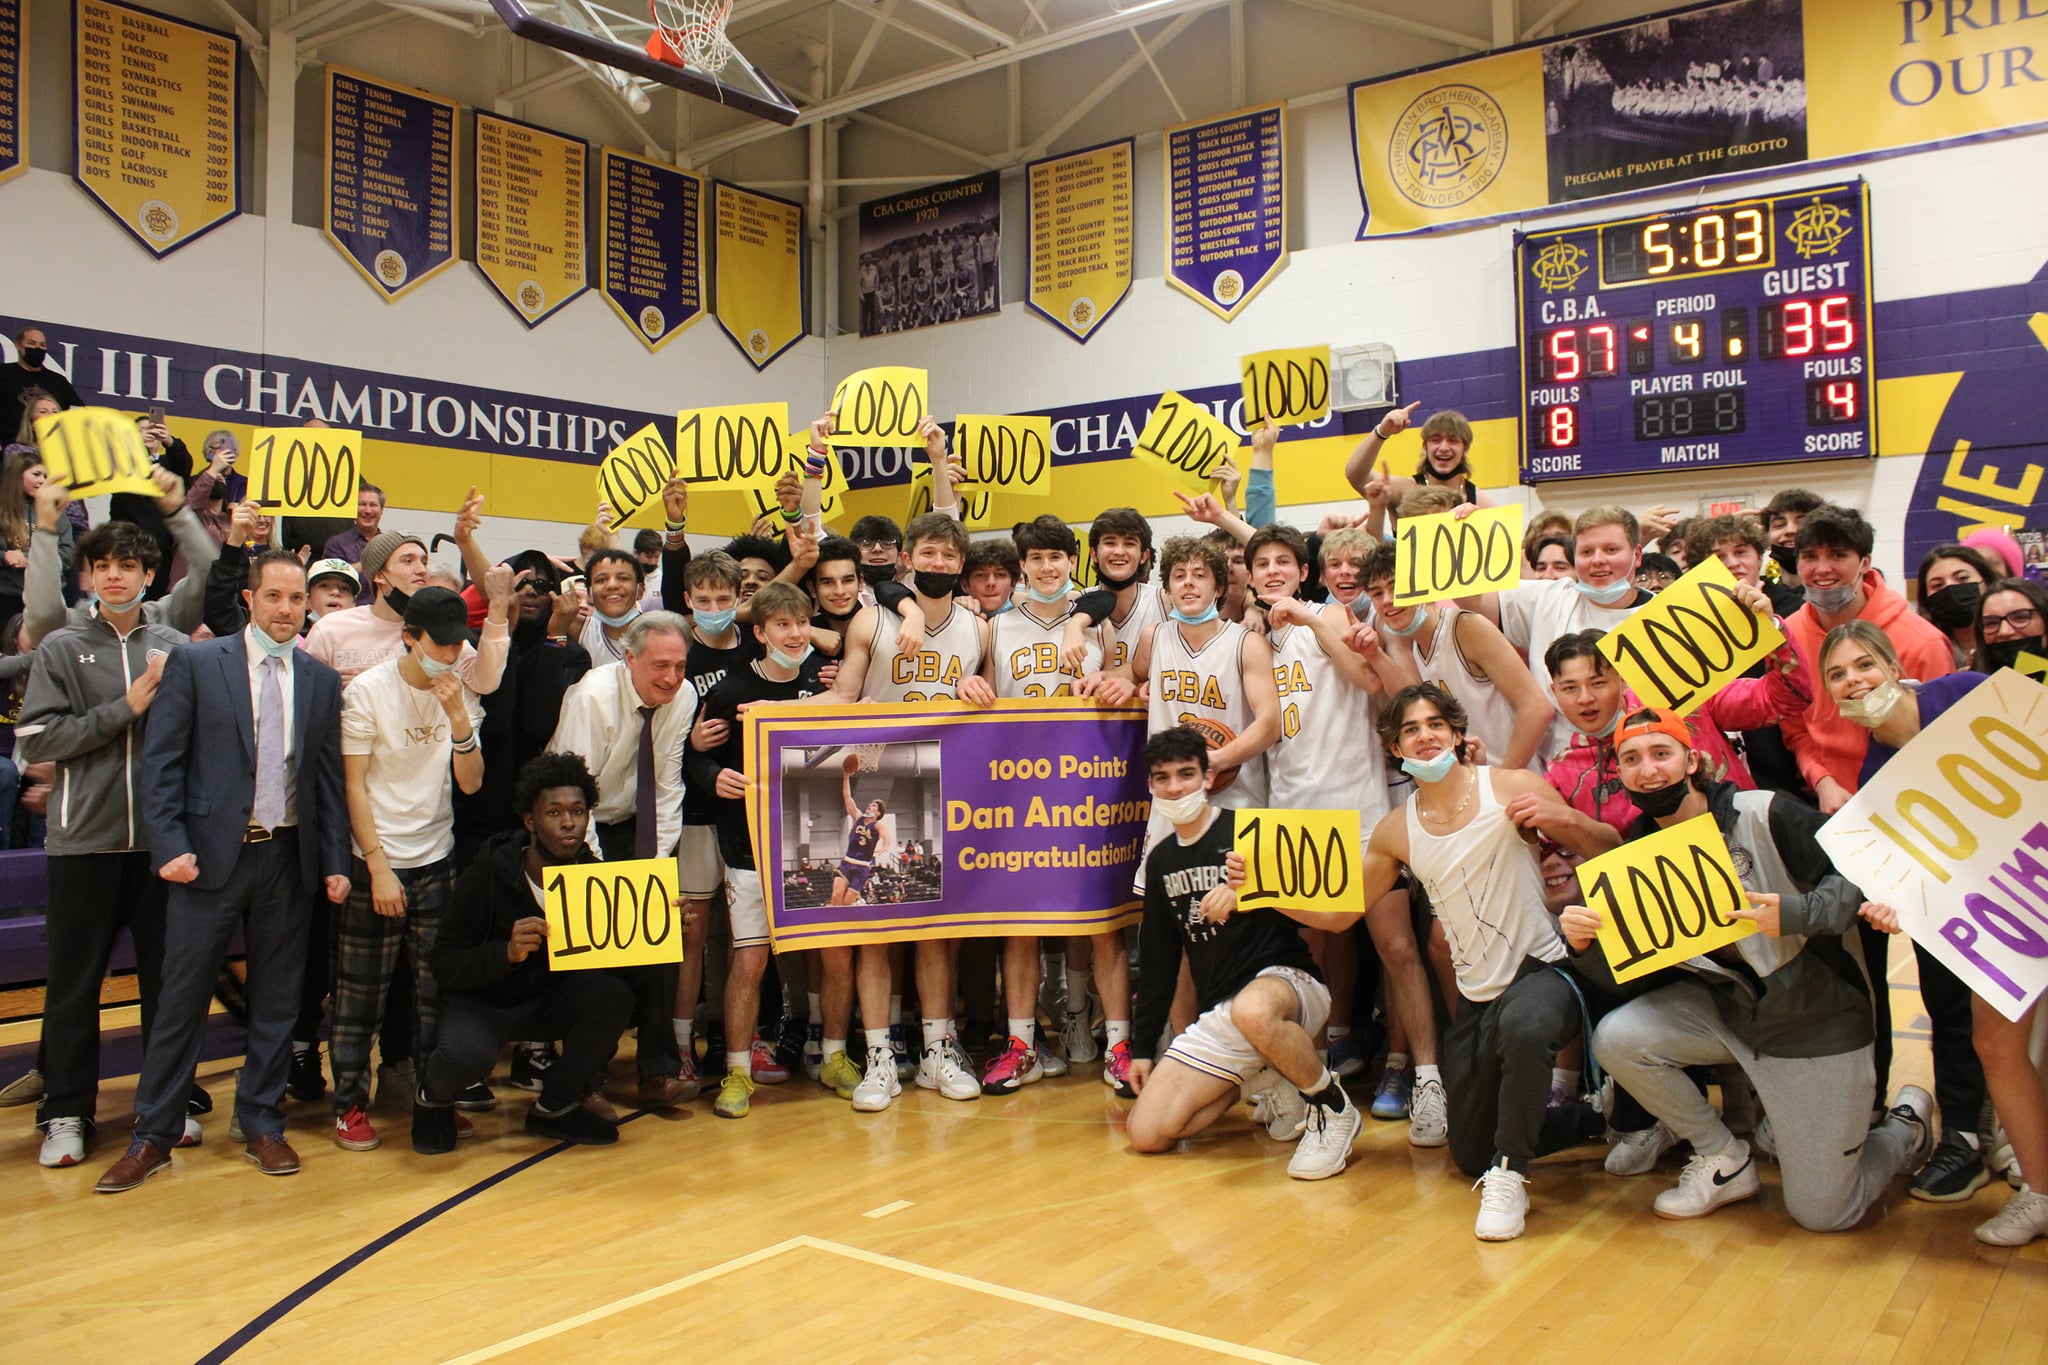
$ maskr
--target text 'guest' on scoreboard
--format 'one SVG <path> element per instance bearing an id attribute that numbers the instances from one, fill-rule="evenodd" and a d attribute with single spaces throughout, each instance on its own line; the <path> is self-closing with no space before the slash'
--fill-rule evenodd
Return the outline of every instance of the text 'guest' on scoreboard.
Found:
<path id="1" fill-rule="evenodd" d="M 1868 189 L 1856 182 L 1517 235 L 1517 301 L 1525 402 L 1521 455 L 1524 482 L 1875 455 Z"/>

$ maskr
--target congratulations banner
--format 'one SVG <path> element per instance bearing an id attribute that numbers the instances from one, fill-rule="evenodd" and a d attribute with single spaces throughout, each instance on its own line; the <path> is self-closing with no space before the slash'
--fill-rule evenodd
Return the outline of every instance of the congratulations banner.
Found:
<path id="1" fill-rule="evenodd" d="M 701 244 L 703 177 L 608 147 L 600 150 L 602 237 L 601 294 L 652 352 L 701 318 L 703 278 Z"/>
<path id="2" fill-rule="evenodd" d="M 101 0 L 75 0 L 75 180 L 159 259 L 239 213 L 239 180 L 237 70 L 240 44 L 232 35 Z"/>
<path id="3" fill-rule="evenodd" d="M 984 711 L 960 704 L 857 705 L 807 703 L 752 708 L 744 721 L 750 828 L 777 951 L 926 938 L 1090 934 L 1134 923 L 1140 901 L 1133 893 L 1150 806 L 1140 759 L 1147 728 L 1142 708 L 1104 709 L 1082 698 L 1001 702 Z"/>
<path id="4" fill-rule="evenodd" d="M 808 324 L 805 282 L 804 211 L 800 204 L 719 182 L 713 182 L 715 309 L 719 325 L 758 371 L 763 369 L 804 336 Z"/>
<path id="5" fill-rule="evenodd" d="M 25 69 L 21 59 L 27 40 L 28 14 L 21 0 L 0 0 L 0 182 L 12 178 L 26 168 L 25 145 L 28 107 L 25 84 Z"/>
<path id="6" fill-rule="evenodd" d="M 1165 191 L 1169 210 L 1166 216 L 1166 276 L 1167 282 L 1228 322 L 1281 268 L 1286 258 L 1285 141 L 1284 104 L 1277 104 L 1165 130 Z"/>
<path id="7" fill-rule="evenodd" d="M 1029 164 L 1027 202 L 1030 255 L 1029 306 L 1084 344 L 1099 324 L 1119 305 L 1129 291 L 1133 274 L 1134 141 L 1126 140 Z"/>
<path id="8" fill-rule="evenodd" d="M 473 178 L 476 209 L 475 265 L 529 329 L 582 293 L 587 287 L 585 252 L 585 183 L 587 148 L 582 141 L 500 116 L 477 112 Z"/>
<path id="9" fill-rule="evenodd" d="M 455 168 L 459 131 L 457 103 L 426 92 L 382 82 L 331 65 L 327 69 L 328 154 L 326 236 L 387 301 L 403 295 L 455 262 L 456 221 Z"/>
<path id="10" fill-rule="evenodd" d="M 861 336 L 872 336 L 999 312 L 1000 173 L 992 172 L 888 198 L 863 202 L 859 209 Z"/>
<path id="11" fill-rule="evenodd" d="M 1552 205 L 1814 160 L 1827 161 L 2015 131 L 2048 122 L 2048 72 L 2035 73 L 2036 49 L 2015 26 L 2046 12 L 2021 0 L 1975 5 L 1918 0 L 1882 5 L 1854 0 L 1735 0 L 1351 86 L 1355 157 L 1365 211 L 1359 238 L 1520 216 Z"/>

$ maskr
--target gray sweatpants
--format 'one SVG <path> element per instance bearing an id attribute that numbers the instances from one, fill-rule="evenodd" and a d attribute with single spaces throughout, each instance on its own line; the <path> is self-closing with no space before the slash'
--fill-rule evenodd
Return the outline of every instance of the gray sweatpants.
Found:
<path id="1" fill-rule="evenodd" d="M 1748 1074 L 1770 1119 L 1787 1210 L 1801 1226 L 1814 1231 L 1840 1231 L 1855 1225 L 1907 1162 L 1917 1136 L 1908 1125 L 1890 1117 L 1874 1129 L 1867 1125 L 1875 1075 L 1872 1047 L 1817 1059 L 1757 1055 L 1725 1028 L 1707 987 L 1689 980 L 1660 988 L 1609 1012 L 1596 1029 L 1592 1048 L 1602 1067 L 1699 1155 L 1716 1155 L 1735 1139 L 1684 1068 L 1735 1062 Z"/>

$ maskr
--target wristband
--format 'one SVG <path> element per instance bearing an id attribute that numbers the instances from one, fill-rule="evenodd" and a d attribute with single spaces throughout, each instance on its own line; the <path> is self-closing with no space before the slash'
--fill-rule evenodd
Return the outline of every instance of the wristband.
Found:
<path id="1" fill-rule="evenodd" d="M 1380 423 L 1376 423 L 1373 432 L 1376 438 L 1383 442 L 1388 441 L 1391 437 L 1382 431 Z"/>
<path id="2" fill-rule="evenodd" d="M 465 741 L 457 742 L 452 745 L 452 753 L 460 755 L 476 752 L 479 746 L 479 741 L 473 732 Z"/>
<path id="3" fill-rule="evenodd" d="M 671 533 L 679 533 L 686 529 L 687 522 L 686 518 L 682 520 L 665 520 L 666 530 Z"/>
<path id="4" fill-rule="evenodd" d="M 793 525 L 803 519 L 803 513 L 799 510 L 786 509 L 780 509 L 779 515 L 784 522 Z"/>

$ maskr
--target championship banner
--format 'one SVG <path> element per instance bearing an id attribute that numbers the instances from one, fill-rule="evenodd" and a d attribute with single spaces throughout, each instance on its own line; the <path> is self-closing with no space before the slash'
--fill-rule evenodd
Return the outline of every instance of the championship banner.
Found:
<path id="1" fill-rule="evenodd" d="M 231 35 L 104 0 L 75 0 L 74 70 L 76 131 L 74 179 L 156 257 L 162 258 L 239 213 L 238 82 L 239 41 Z"/>
<path id="2" fill-rule="evenodd" d="M 1141 902 L 1131 889 L 1139 868 L 1150 804 L 1141 760 L 1147 725 L 1142 708 L 1105 709 L 1084 698 L 999 701 L 986 710 L 950 702 L 879 705 L 801 703 L 751 707 L 744 720 L 749 825 L 776 952 L 913 939 L 1097 933 L 1135 923 Z"/>
<path id="3" fill-rule="evenodd" d="M 1528 215 L 1554 205 L 1811 161 L 1828 161 L 2023 131 L 2048 121 L 2048 81 L 2028 68 L 2035 52 L 2013 28 L 2032 14 L 2024 4 L 1979 5 L 1975 14 L 1921 0 L 1882 6 L 1863 0 L 1739 0 L 1693 8 L 1350 86 L 1354 153 L 1365 214 L 1359 239 Z"/>
<path id="4" fill-rule="evenodd" d="M 1286 259 L 1285 105 L 1276 104 L 1170 128 L 1164 132 L 1166 282 L 1228 322 L 1280 271 Z"/>
<path id="5" fill-rule="evenodd" d="M 585 250 L 585 186 L 587 149 L 583 141 L 518 121 L 478 111 L 476 121 L 473 175 L 475 202 L 475 264 L 487 281 L 530 329 L 587 289 Z"/>
<path id="6" fill-rule="evenodd" d="M 1000 174 L 992 170 L 982 175 L 859 204 L 859 246 L 860 334 L 867 337 L 1000 312 Z"/>
<path id="7" fill-rule="evenodd" d="M 0 183 L 12 178 L 26 168 L 27 160 L 24 150 L 27 134 L 28 101 L 26 97 L 26 73 L 22 58 L 28 35 L 28 13 L 23 0 L 0 0 Z"/>
<path id="8" fill-rule="evenodd" d="M 1816 840 L 1839 872 L 1857 886 L 1868 901 L 1892 906 L 1904 931 L 2009 1020 L 2018 1021 L 2048 987 L 2048 826 L 2041 819 L 2048 793 L 2048 688 L 2009 669 L 2000 671 L 1955 703 L 1894 755 L 1821 829 Z"/>
<path id="9" fill-rule="evenodd" d="M 808 326 L 804 238 L 804 209 L 797 203 L 714 180 L 712 188 L 714 231 L 714 303 L 719 326 L 759 372 L 804 337 Z"/>
<path id="10" fill-rule="evenodd" d="M 703 281 L 701 228 L 703 177 L 608 147 L 599 150 L 602 251 L 600 293 L 650 351 L 656 351 L 703 316 Z"/>
<path id="11" fill-rule="evenodd" d="M 459 135 L 459 106 L 452 100 L 328 66 L 326 91 L 328 124 L 326 236 L 387 301 L 398 298 L 454 263 L 457 228 L 455 173 Z"/>
<path id="12" fill-rule="evenodd" d="M 1134 140 L 1126 140 L 1031 163 L 1027 168 L 1027 204 L 1030 263 L 1029 307 L 1084 344 L 1099 324 L 1124 300 L 1132 282 L 1134 255 Z"/>

